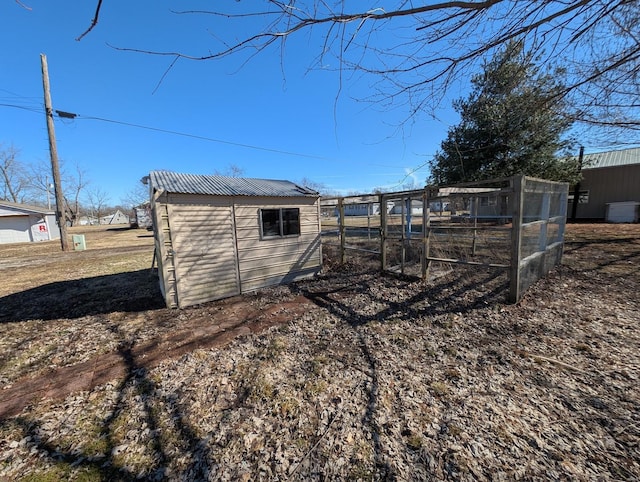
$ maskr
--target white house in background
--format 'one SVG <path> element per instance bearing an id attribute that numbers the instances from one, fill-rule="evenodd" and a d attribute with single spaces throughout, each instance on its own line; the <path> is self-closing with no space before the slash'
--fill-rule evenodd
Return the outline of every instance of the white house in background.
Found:
<path id="1" fill-rule="evenodd" d="M 104 225 L 123 224 L 129 224 L 129 216 L 123 213 L 119 209 L 115 213 L 104 216 L 100 218 L 100 224 Z"/>
<path id="2" fill-rule="evenodd" d="M 344 212 L 345 216 L 361 216 L 380 215 L 380 203 L 360 203 L 358 204 L 343 204 Z M 336 207 L 336 215 L 338 215 Z"/>
<path id="3" fill-rule="evenodd" d="M 99 222 L 97 218 L 93 216 L 81 216 L 79 219 L 79 225 L 85 226 L 88 225 L 95 225 L 99 224 Z"/>
<path id="4" fill-rule="evenodd" d="M 450 202 L 448 201 L 433 201 L 429 203 L 429 207 L 431 211 L 432 212 L 436 213 L 440 212 L 449 211 L 450 209 Z"/>
<path id="5" fill-rule="evenodd" d="M 14 243 L 55 240 L 60 238 L 60 231 L 55 218 L 55 214 L 53 210 L 28 205 L 15 203 L 7 201 L 0 201 L 0 244 L 9 243 Z"/>
<path id="6" fill-rule="evenodd" d="M 401 214 L 406 213 L 407 209 L 406 201 L 398 200 L 395 201 L 393 207 L 387 212 L 390 214 Z M 422 201 L 413 199 L 411 202 L 411 215 L 423 215 L 423 205 Z"/>

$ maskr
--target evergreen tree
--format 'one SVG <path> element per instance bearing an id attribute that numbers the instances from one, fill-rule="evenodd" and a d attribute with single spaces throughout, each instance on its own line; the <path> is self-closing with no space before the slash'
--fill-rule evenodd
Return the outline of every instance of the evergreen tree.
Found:
<path id="1" fill-rule="evenodd" d="M 575 181 L 578 175 L 577 163 L 567 158 L 558 157 L 567 152 L 570 144 L 564 136 L 571 125 L 561 93 L 563 88 L 559 73 L 543 73 L 534 63 L 531 55 L 524 52 L 522 43 L 511 42 L 484 66 L 484 71 L 472 78 L 473 91 L 468 98 L 455 101 L 453 106 L 461 116 L 461 123 L 449 129 L 448 135 L 430 164 L 431 170 L 430 182 L 442 184 L 506 177 L 519 173 L 552 180 Z"/>

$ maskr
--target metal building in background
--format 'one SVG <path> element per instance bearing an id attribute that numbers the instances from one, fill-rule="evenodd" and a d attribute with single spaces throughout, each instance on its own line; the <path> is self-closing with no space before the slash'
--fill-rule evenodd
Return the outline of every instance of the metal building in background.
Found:
<path id="1" fill-rule="evenodd" d="M 640 147 L 627 149 L 589 154 L 584 155 L 582 172 L 583 178 L 579 185 L 579 195 L 576 216 L 577 220 L 605 220 L 607 216 L 607 205 L 613 203 L 640 202 Z M 569 207 L 573 206 L 574 188 L 569 190 Z"/>

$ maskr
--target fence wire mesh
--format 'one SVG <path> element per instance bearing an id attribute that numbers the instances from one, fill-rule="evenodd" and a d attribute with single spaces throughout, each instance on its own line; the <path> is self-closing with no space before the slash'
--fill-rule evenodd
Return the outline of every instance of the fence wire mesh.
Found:
<path id="1" fill-rule="evenodd" d="M 517 176 L 513 178 L 462 185 L 426 188 L 421 190 L 339 198 L 325 198 L 321 202 L 323 249 L 327 263 L 346 265 L 355 270 L 376 269 L 422 278 L 428 282 L 451 272 L 463 264 L 467 269 L 458 271 L 468 273 L 483 268 L 509 273 L 509 278 L 517 278 L 516 285 L 512 284 L 509 298 L 517 300 L 530 283 L 546 273 L 550 267 L 558 263 L 557 246 L 563 243 L 568 185 Z M 537 256 L 543 257 L 542 267 L 529 266 L 526 276 L 520 280 L 522 259 L 532 263 Z M 551 256 L 543 255 L 549 249 L 555 250 Z"/>

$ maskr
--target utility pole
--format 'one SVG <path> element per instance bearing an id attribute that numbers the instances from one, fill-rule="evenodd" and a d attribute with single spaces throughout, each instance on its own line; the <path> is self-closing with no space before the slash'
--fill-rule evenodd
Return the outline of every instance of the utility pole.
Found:
<path id="1" fill-rule="evenodd" d="M 41 59 L 42 73 L 46 117 L 53 179 L 56 205 L 56 218 L 60 231 L 61 246 L 63 251 L 70 251 L 69 242 L 67 236 L 66 220 L 63 213 L 64 207 L 64 198 L 61 183 L 53 118 L 53 112 L 50 92 L 48 70 L 46 55 L 40 54 Z"/>

